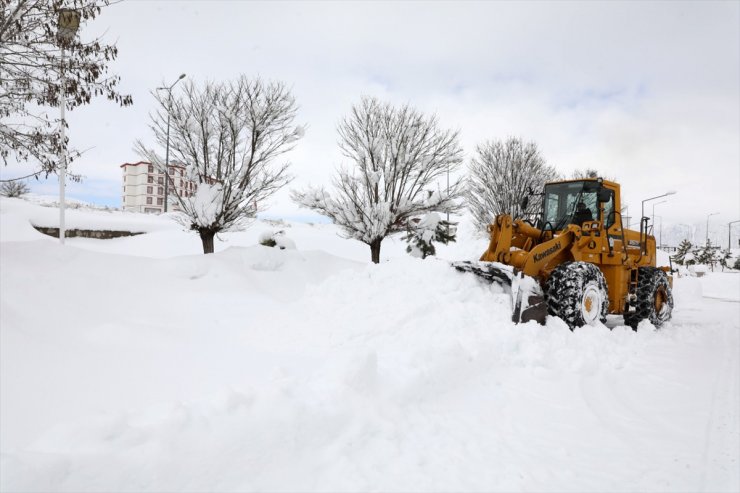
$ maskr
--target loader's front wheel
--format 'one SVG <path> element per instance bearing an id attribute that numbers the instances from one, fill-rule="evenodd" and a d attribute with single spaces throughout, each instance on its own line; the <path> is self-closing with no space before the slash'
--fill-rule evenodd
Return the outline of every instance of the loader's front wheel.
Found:
<path id="1" fill-rule="evenodd" d="M 670 319 L 674 305 L 672 293 L 667 275 L 664 271 L 654 267 L 639 267 L 638 272 L 636 299 L 633 309 L 624 313 L 625 324 L 636 330 L 640 321 L 647 319 L 657 328 Z"/>
<path id="2" fill-rule="evenodd" d="M 548 314 L 561 318 L 571 329 L 587 325 L 594 325 L 605 322 L 609 306 L 607 286 L 602 273 L 594 264 L 583 262 L 570 262 L 559 265 L 552 273 L 546 284 Z"/>

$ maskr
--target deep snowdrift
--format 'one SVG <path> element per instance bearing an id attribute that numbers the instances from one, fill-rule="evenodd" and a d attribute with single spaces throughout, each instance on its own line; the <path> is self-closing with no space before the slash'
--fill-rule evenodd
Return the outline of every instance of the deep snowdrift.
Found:
<path id="1" fill-rule="evenodd" d="M 647 322 L 636 332 L 624 327 L 620 317 L 610 317 L 607 326 L 569 331 L 561 320 L 549 319 L 546 326 L 511 324 L 508 297 L 435 259 L 419 260 L 403 255 L 401 244 L 383 244 L 391 261 L 368 266 L 366 246 L 338 238 L 332 226 L 285 225 L 298 250 L 279 250 L 256 245 L 256 239 L 271 224 L 257 223 L 252 231 L 224 235 L 215 255 L 198 255 L 198 240 L 156 217 L 151 234 L 115 240 L 70 239 L 66 248 L 28 228 L 28 220 L 42 213 L 19 201 L 0 200 L 0 489 L 16 491 L 208 490 L 621 491 L 734 491 L 738 490 L 740 274 L 676 279 L 674 321 L 658 332 Z M 485 248 L 484 242 L 466 239 L 444 251 L 448 255 Z"/>

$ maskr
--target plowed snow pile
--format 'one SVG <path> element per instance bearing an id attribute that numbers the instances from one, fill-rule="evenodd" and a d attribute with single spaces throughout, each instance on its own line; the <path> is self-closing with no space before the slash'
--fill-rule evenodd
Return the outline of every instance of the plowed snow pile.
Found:
<path id="1" fill-rule="evenodd" d="M 192 236 L 165 225 L 148 229 L 154 233 L 117 240 L 70 239 L 65 247 L 27 226 L 37 207 L 0 200 L 0 490 L 9 491 L 735 491 L 739 490 L 740 273 L 675 279 L 676 308 L 673 322 L 657 331 L 647 322 L 636 333 L 611 316 L 607 325 L 570 331 L 559 319 L 549 319 L 546 326 L 511 324 L 508 295 L 453 270 L 441 259 L 414 260 L 389 245 L 391 259 L 376 266 L 358 261 L 357 252 L 370 257 L 364 246 L 338 239 L 332 227 L 289 226 L 297 250 L 281 250 L 255 245 L 263 224 L 246 233 L 225 235 L 216 255 L 200 255 Z M 471 239 L 455 248 L 475 251 L 486 246 Z"/>

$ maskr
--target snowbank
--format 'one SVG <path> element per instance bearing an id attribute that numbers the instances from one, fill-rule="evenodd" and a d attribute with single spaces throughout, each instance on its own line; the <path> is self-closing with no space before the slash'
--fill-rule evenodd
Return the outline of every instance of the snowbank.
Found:
<path id="1" fill-rule="evenodd" d="M 119 230 L 138 232 L 146 232 L 179 229 L 179 225 L 166 215 L 160 216 L 119 211 L 115 210 L 100 210 L 84 207 L 65 209 L 65 228 L 70 229 Z M 26 222 L 31 226 L 59 227 L 59 211 L 57 207 L 51 207 L 44 201 L 37 203 L 23 199 L 0 197 L 0 229 L 0 241 L 17 241 L 15 222 L 21 221 Z"/>
<path id="2" fill-rule="evenodd" d="M 114 240 L 71 239 L 66 246 L 30 235 L 23 217 L 38 212 L 2 200 L 3 242 L 0 254 L 0 489 L 4 491 L 258 491 L 273 490 L 328 491 L 730 491 L 738 489 L 738 357 L 740 322 L 737 303 L 709 298 L 705 294 L 740 288 L 739 274 L 675 279 L 676 309 L 674 321 L 658 332 L 647 322 L 636 332 L 623 326 L 620 317 L 610 317 L 607 325 L 569 331 L 562 321 L 550 318 L 546 326 L 511 324 L 508 296 L 436 259 L 416 260 L 403 253 L 404 244 L 386 243 L 389 261 L 371 266 L 365 245 L 339 238 L 332 226 L 289 225 L 288 234 L 300 248 L 283 250 L 257 245 L 263 227 L 222 236 L 216 255 L 198 255 L 198 237 L 160 225 L 150 234 Z M 486 247 L 463 236 L 460 244 L 442 248 L 447 254 Z"/>

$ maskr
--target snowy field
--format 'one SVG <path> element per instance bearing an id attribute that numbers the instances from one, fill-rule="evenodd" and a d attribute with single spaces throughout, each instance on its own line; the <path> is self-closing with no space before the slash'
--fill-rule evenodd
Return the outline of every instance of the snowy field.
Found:
<path id="1" fill-rule="evenodd" d="M 477 259 L 487 242 L 472 238 L 463 226 L 458 244 L 440 248 L 439 259 L 416 260 L 405 254 L 403 242 L 384 240 L 381 265 L 369 265 L 369 247 L 340 237 L 333 225 L 255 223 L 247 232 L 220 235 L 215 255 L 202 256 L 199 237 L 180 230 L 171 218 L 79 209 L 68 211 L 68 227 L 134 229 L 148 234 L 111 240 L 68 239 L 65 248 L 30 225 L 56 226 L 58 210 L 21 200 L 1 198 L 0 209 L 0 490 L 7 491 L 656 491 L 711 492 L 740 490 L 740 272 L 676 278 L 674 320 L 659 331 L 646 322 L 635 332 L 623 326 L 621 317 L 610 317 L 606 326 L 569 330 L 559 319 L 548 319 L 547 326 L 512 324 L 507 296 L 451 269 L 443 259 Z M 257 245 L 257 238 L 269 229 L 283 229 L 298 248 L 282 251 Z"/>

